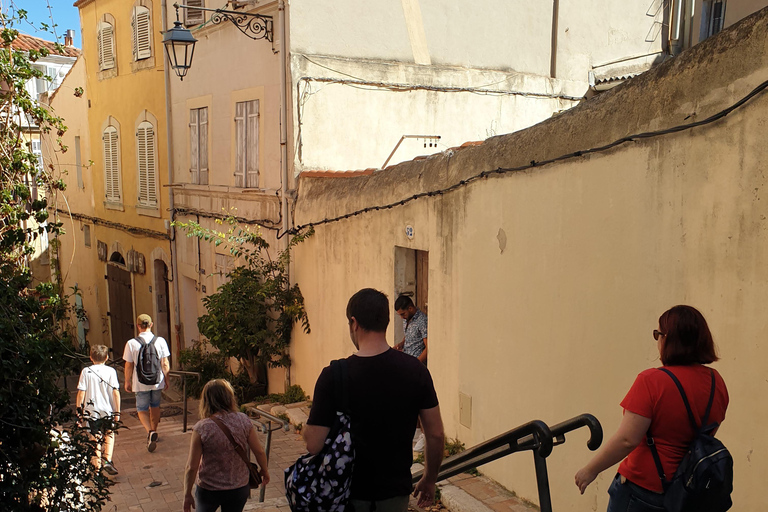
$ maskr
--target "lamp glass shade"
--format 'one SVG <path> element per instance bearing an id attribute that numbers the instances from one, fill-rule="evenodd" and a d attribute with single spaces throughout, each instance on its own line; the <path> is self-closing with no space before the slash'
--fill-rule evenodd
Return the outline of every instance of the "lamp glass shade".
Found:
<path id="1" fill-rule="evenodd" d="M 196 40 L 188 29 L 185 29 L 180 22 L 176 21 L 173 28 L 164 33 L 163 42 L 171 67 L 182 80 L 191 66 Z"/>

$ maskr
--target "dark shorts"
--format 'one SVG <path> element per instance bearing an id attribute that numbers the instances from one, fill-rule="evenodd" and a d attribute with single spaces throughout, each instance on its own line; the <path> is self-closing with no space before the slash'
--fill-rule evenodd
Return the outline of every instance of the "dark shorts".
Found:
<path id="1" fill-rule="evenodd" d="M 228 490 L 219 490 L 215 491 L 204 489 L 198 486 L 196 487 L 195 502 L 196 507 L 194 512 L 214 512 L 221 506 L 221 512 L 242 512 L 250 494 L 250 489 L 248 485 L 242 486 L 244 487 Z"/>
<path id="2" fill-rule="evenodd" d="M 617 474 L 609 488 L 608 492 L 610 497 L 607 512 L 664 512 L 664 495 L 648 490 L 633 483 Z"/>

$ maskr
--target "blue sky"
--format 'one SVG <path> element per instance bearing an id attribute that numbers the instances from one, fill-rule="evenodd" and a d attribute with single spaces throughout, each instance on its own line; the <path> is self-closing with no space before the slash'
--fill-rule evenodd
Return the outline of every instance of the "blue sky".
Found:
<path id="1" fill-rule="evenodd" d="M 37 28 L 41 22 L 51 25 L 51 14 L 56 25 L 55 29 L 60 41 L 63 45 L 64 34 L 67 29 L 75 30 L 74 46 L 82 49 L 80 29 L 79 11 L 73 4 L 75 0 L 11 0 L 10 3 L 18 9 L 25 9 L 28 13 L 28 18 Z M 21 32 L 50 41 L 55 39 L 53 34 L 45 32 L 36 32 L 34 28 L 25 22 L 14 27 Z M 49 3 L 51 8 L 50 13 L 48 7 Z"/>

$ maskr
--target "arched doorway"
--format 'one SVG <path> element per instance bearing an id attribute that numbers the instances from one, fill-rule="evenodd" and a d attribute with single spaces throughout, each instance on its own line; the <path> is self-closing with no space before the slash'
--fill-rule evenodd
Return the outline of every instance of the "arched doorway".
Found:
<path id="1" fill-rule="evenodd" d="M 169 287 L 168 274 L 168 268 L 164 261 L 156 258 L 153 263 L 154 267 L 154 291 L 156 295 L 156 308 L 154 320 L 155 326 L 153 330 L 157 335 L 163 337 L 169 343 L 169 347 L 172 342 L 170 335 Z"/>
<path id="2" fill-rule="evenodd" d="M 118 359 L 122 357 L 126 342 L 135 335 L 130 273 L 126 270 L 124 257 L 118 252 L 113 252 L 107 265 L 107 272 L 109 307 L 108 315 L 110 319 L 111 336 L 113 353 L 113 359 Z"/>

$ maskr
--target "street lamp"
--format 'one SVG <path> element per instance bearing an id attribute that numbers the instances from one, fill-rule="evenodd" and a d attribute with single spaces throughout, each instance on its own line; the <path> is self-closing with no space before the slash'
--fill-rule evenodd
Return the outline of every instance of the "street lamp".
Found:
<path id="1" fill-rule="evenodd" d="M 201 7 L 192 7 L 175 3 L 176 17 L 173 28 L 164 33 L 163 41 L 171 66 L 182 81 L 191 66 L 196 40 L 188 29 L 184 28 L 179 19 L 179 8 L 211 12 L 210 22 L 215 25 L 228 21 L 232 23 L 245 35 L 254 40 L 263 39 L 273 43 L 273 20 L 271 16 L 220 9 L 212 9 Z"/>
<path id="2" fill-rule="evenodd" d="M 187 72 L 191 66 L 196 40 L 188 29 L 184 28 L 179 20 L 178 4 L 175 4 L 177 20 L 174 23 L 174 27 L 163 34 L 163 43 L 172 68 L 182 81 Z"/>

